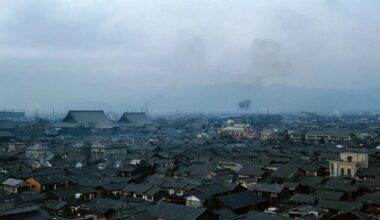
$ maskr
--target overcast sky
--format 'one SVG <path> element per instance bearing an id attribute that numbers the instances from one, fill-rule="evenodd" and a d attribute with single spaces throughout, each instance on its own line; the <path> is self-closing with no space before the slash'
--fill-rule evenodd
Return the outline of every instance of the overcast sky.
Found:
<path id="1" fill-rule="evenodd" d="M 157 95 L 162 89 L 198 85 L 235 83 L 252 84 L 279 84 L 320 88 L 357 89 L 378 88 L 380 80 L 380 0 L 359 1 L 355 0 L 296 0 L 149 0 L 0 0 L 0 106 L 14 108 L 43 108 L 64 103 L 98 102 L 102 100 L 115 103 L 132 96 L 145 98 Z"/>

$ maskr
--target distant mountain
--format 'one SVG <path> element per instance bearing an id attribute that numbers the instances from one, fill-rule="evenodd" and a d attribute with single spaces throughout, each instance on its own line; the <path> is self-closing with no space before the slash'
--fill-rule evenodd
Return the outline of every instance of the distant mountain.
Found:
<path id="1" fill-rule="evenodd" d="M 249 98 L 252 102 L 249 112 L 266 112 L 269 106 L 270 112 L 295 112 L 304 111 L 333 112 L 370 111 L 378 111 L 380 108 L 380 89 L 375 89 L 348 91 L 344 90 L 324 89 L 286 86 L 282 85 L 269 85 L 265 86 L 236 84 L 225 84 L 221 85 L 213 85 L 191 86 L 176 88 L 166 91 L 156 100 L 154 100 L 150 106 L 155 111 L 173 112 L 177 111 L 188 112 L 236 112 L 241 111 L 238 106 L 238 102 Z"/>

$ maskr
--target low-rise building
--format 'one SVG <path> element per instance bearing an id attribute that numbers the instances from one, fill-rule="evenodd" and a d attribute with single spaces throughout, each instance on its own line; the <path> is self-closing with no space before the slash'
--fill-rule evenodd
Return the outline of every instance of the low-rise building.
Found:
<path id="1" fill-rule="evenodd" d="M 368 153 L 366 152 L 352 151 L 345 151 L 340 153 L 340 157 L 339 160 L 331 160 L 330 163 L 330 176 L 336 177 L 337 176 L 341 176 L 356 177 L 356 175 L 357 171 L 361 168 L 368 168 Z"/>
<path id="2" fill-rule="evenodd" d="M 353 139 L 353 135 L 352 131 L 343 129 L 327 129 L 325 130 L 316 130 L 310 131 L 305 134 L 305 140 L 312 141 L 316 142 L 317 141 L 323 140 L 327 142 L 333 142 L 344 141 L 348 141 Z"/>
<path id="3" fill-rule="evenodd" d="M 3 182 L 2 185 L 2 189 L 5 191 L 13 193 L 20 193 L 29 189 L 29 185 L 22 180 L 19 179 L 9 178 Z"/>
<path id="4" fill-rule="evenodd" d="M 218 133 L 220 135 L 227 135 L 232 137 L 235 139 L 239 140 L 243 138 L 252 139 L 254 139 L 256 136 L 255 132 L 249 124 L 238 124 L 236 123 L 232 120 L 228 120 L 227 122 L 227 126 L 219 130 Z"/>

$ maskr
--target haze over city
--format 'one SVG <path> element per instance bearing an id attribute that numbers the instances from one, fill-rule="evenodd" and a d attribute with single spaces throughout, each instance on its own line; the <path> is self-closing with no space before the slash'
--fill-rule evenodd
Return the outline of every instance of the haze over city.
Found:
<path id="1" fill-rule="evenodd" d="M 378 110 L 379 103 L 378 99 L 380 78 L 380 13 L 380 2 L 373 0 L 362 2 L 350 0 L 291 1 L 253 1 L 249 0 L 235 1 L 220 0 L 214 1 L 120 1 L 66 0 L 62 1 L 40 0 L 1 0 L 0 7 L 0 101 L 5 108 L 49 113 L 53 107 L 62 113 L 69 109 L 90 109 L 101 108 L 114 111 L 139 110 L 148 103 L 152 112 L 204 112 L 239 111 L 237 103 L 243 99 L 252 99 L 252 112 L 265 112 L 269 105 L 274 112 L 293 112 L 313 109 L 324 112 Z"/>
<path id="2" fill-rule="evenodd" d="M 0 220 L 268 220 L 380 220 L 380 0 L 72 0 L 0 0 Z"/>

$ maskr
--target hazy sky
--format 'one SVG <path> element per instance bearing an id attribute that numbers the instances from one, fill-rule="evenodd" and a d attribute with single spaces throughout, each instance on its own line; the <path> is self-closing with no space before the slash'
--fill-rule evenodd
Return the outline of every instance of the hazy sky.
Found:
<path id="1" fill-rule="evenodd" d="M 122 101 L 132 97 L 146 99 L 156 96 L 162 89 L 196 85 L 233 83 L 256 84 L 280 84 L 322 88 L 357 89 L 378 88 L 380 80 L 380 0 L 326 0 L 320 1 L 306 0 L 151 0 L 0 0 L 0 106 L 15 108 L 46 108 L 53 105 L 68 106 L 85 102 L 89 104 L 102 101 L 126 105 Z"/>

